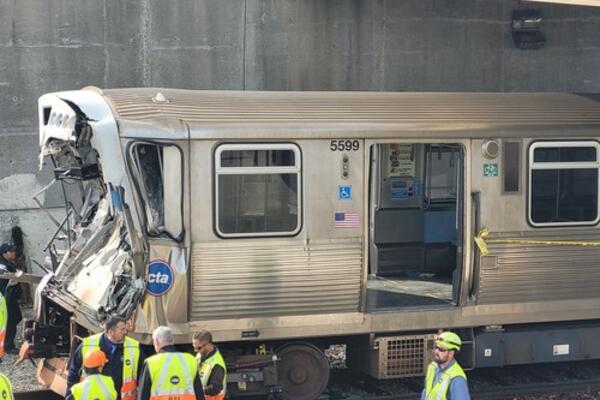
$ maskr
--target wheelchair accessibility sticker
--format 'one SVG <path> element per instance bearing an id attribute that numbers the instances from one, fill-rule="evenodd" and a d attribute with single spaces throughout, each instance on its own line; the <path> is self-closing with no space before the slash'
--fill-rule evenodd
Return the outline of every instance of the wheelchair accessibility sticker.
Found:
<path id="1" fill-rule="evenodd" d="M 339 200 L 351 200 L 352 198 L 352 186 L 347 185 L 343 185 L 338 187 L 338 196 Z"/>
<path id="2" fill-rule="evenodd" d="M 161 296 L 167 293 L 172 288 L 175 278 L 173 269 L 168 263 L 162 260 L 154 260 L 148 264 L 148 273 L 146 285 L 146 291 L 153 296 Z"/>

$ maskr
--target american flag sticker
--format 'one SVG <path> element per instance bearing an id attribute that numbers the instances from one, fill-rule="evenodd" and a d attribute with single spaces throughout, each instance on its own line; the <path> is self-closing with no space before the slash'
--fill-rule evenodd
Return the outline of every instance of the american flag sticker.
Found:
<path id="1" fill-rule="evenodd" d="M 355 212 L 336 212 L 334 218 L 336 228 L 358 228 L 360 225 L 360 220 L 359 213 Z"/>

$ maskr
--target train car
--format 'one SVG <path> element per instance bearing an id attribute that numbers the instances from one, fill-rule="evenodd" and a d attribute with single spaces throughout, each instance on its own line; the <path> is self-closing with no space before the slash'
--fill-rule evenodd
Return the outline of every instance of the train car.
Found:
<path id="1" fill-rule="evenodd" d="M 195 330 L 209 329 L 225 353 L 230 370 L 230 394 L 279 392 L 287 400 L 315 400 L 326 387 L 330 368 L 323 350 L 334 344 L 345 344 L 347 365 L 380 379 L 421 375 L 430 361 L 435 335 L 441 329 L 455 329 L 465 342 L 458 358 L 466 368 L 596 358 L 600 358 L 600 271 L 599 188 L 600 152 L 600 97 L 552 93 L 443 93 L 198 91 L 156 88 L 102 90 L 93 88 L 46 94 L 39 99 L 40 161 L 54 169 L 54 185 L 63 186 L 66 215 L 50 245 L 50 266 L 35 295 L 35 319 L 27 323 L 34 356 L 43 358 L 40 377 L 54 383 L 78 337 L 100 330 L 105 316 L 115 313 L 131 320 L 131 335 L 148 344 L 154 328 L 165 324 L 174 330 L 178 344 L 188 345 Z"/>

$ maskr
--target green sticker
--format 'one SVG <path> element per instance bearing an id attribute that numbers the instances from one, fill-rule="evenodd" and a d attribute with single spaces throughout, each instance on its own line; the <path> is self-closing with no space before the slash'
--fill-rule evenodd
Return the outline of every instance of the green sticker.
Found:
<path id="1" fill-rule="evenodd" d="M 495 164 L 484 164 L 483 169 L 483 175 L 484 177 L 491 176 L 498 176 L 498 165 L 494 163 Z"/>

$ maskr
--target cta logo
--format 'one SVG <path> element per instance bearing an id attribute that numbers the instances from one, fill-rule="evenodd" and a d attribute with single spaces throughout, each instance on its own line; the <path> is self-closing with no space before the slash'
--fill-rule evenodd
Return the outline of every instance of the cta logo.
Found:
<path id="1" fill-rule="evenodd" d="M 172 267 L 167 262 L 160 260 L 154 260 L 148 264 L 148 272 L 146 286 L 146 290 L 150 295 L 157 296 L 161 296 L 167 293 L 173 285 L 175 276 Z"/>

